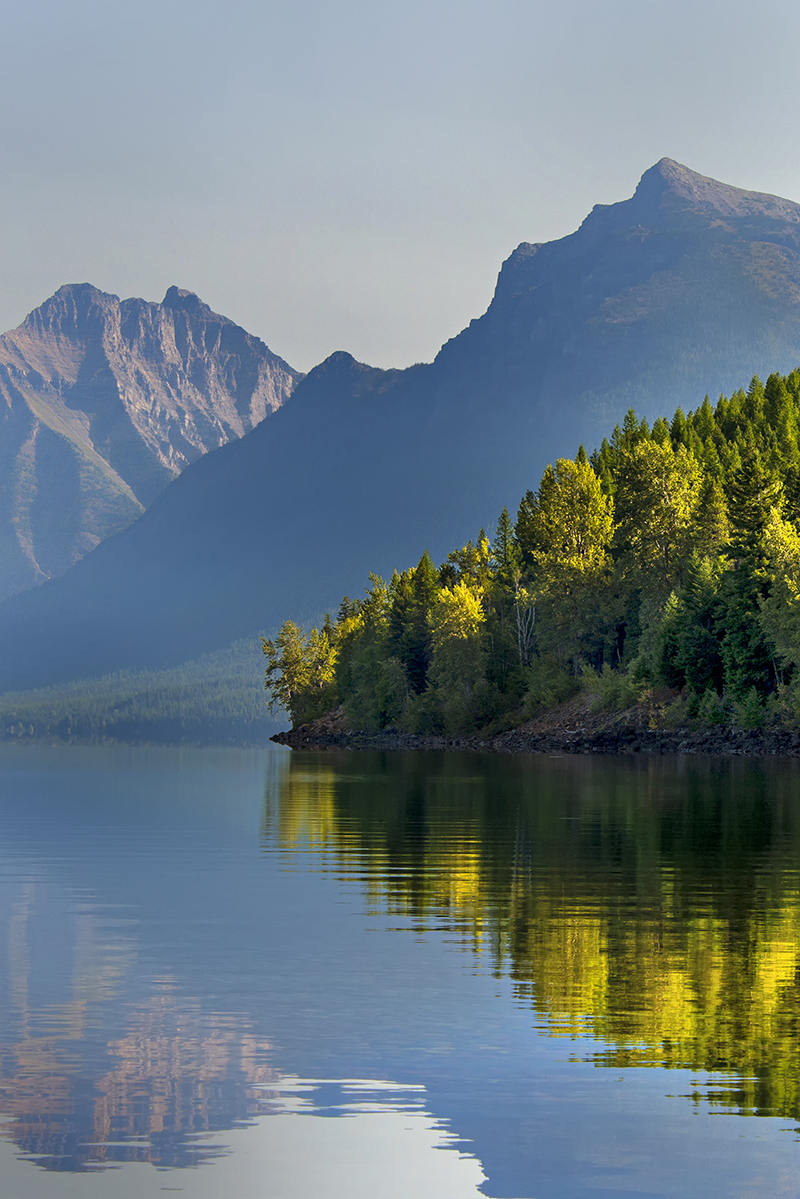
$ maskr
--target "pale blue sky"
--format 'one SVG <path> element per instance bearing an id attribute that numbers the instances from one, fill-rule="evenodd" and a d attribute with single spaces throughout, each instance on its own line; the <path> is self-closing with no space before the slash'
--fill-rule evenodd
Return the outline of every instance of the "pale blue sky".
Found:
<path id="1" fill-rule="evenodd" d="M 795 0 L 660 2 L 644 0 L 388 0 L 260 0 L 5 0 L 0 44 L 2 273 L 0 327 L 10 328 L 63 282 L 88 281 L 115 293 L 160 300 L 170 284 L 191 288 L 304 370 L 340 347 L 379 366 L 431 359 L 441 343 L 486 309 L 501 261 L 522 240 L 547 240 L 571 232 L 594 203 L 626 198 L 644 170 L 665 154 L 726 182 L 800 199 L 799 91 L 800 7 Z"/>

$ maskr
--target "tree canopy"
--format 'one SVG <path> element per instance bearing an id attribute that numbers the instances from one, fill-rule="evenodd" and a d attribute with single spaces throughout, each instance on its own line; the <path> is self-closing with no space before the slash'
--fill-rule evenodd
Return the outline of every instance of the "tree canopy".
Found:
<path id="1" fill-rule="evenodd" d="M 690 711 L 718 721 L 746 711 L 754 723 L 771 717 L 800 722 L 800 370 L 759 380 L 712 405 L 707 396 L 695 411 L 657 419 L 651 427 L 631 411 L 589 457 L 581 446 L 574 459 L 560 459 L 547 467 L 537 489 L 525 492 L 514 520 L 504 508 L 491 539 L 481 530 L 475 542 L 452 551 L 438 569 L 426 550 L 418 564 L 384 581 L 373 576 L 363 598 L 343 601 L 338 617 L 306 635 L 289 620 L 274 641 L 265 641 L 268 691 L 298 724 L 339 703 L 352 727 L 452 733 L 494 729 L 523 720 L 596 676 L 626 678 L 635 692 L 665 686 L 681 693 Z"/>

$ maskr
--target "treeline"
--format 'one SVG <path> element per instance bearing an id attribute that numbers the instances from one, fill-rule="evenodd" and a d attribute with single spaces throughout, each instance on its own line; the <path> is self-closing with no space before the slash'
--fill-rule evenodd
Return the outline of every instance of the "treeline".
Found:
<path id="1" fill-rule="evenodd" d="M 504 509 L 491 540 L 483 533 L 437 566 L 426 551 L 416 566 L 385 581 L 374 575 L 363 598 L 342 600 L 338 615 L 307 633 L 288 620 L 275 640 L 263 640 L 271 704 L 285 707 L 296 727 L 342 703 L 350 728 L 367 729 L 396 727 L 415 732 L 462 733 L 508 727 L 588 686 L 604 702 L 623 706 L 656 687 L 678 691 L 681 717 L 754 727 L 772 720 L 800 721 L 800 370 L 785 376 L 775 374 L 711 405 L 708 398 L 694 411 L 656 420 L 652 428 L 632 411 L 594 453 L 548 465 L 537 491 L 524 494 L 514 521 Z"/>
<path id="2" fill-rule="evenodd" d="M 262 688 L 258 684 L 258 664 L 262 659 L 257 639 L 237 643 L 230 648 L 169 669 L 117 673 L 27 692 L 11 692 L 0 695 L 0 740 L 13 741 L 28 739 L 208 744 L 264 744 L 275 729 Z"/>

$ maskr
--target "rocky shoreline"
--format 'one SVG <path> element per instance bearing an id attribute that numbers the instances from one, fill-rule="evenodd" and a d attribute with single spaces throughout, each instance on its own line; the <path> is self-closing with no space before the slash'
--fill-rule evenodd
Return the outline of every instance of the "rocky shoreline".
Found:
<path id="1" fill-rule="evenodd" d="M 658 720 L 663 714 L 655 704 L 639 705 L 620 713 L 594 713 L 582 697 L 519 727 L 489 736 L 465 736 L 419 735 L 388 729 L 377 732 L 347 730 L 340 709 L 304 726 L 272 736 L 271 741 L 299 750 L 376 750 L 381 751 L 452 750 L 506 753 L 640 755 L 707 754 L 729 756 L 779 756 L 800 757 L 800 732 L 781 727 L 747 730 L 731 726 L 666 727 Z"/>

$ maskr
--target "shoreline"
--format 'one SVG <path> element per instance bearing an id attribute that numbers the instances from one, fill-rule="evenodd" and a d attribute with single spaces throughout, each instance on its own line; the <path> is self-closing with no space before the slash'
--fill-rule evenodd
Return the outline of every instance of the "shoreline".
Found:
<path id="1" fill-rule="evenodd" d="M 398 751 L 450 750 L 494 753 L 636 755 L 651 756 L 708 754 L 722 756 L 773 757 L 800 757 L 800 731 L 780 727 L 746 730 L 731 726 L 666 727 L 657 719 L 664 712 L 652 704 L 640 705 L 622 712 L 592 712 L 585 699 L 577 698 L 518 727 L 487 736 L 476 735 L 456 736 L 415 734 L 390 729 L 374 732 L 347 730 L 341 708 L 306 725 L 273 735 L 269 740 L 294 750 L 317 751 L 347 750 Z"/>

